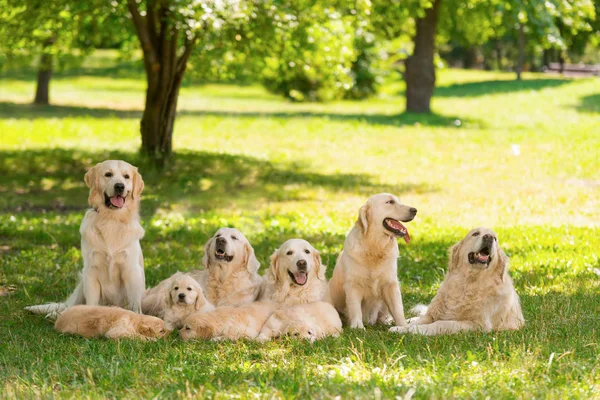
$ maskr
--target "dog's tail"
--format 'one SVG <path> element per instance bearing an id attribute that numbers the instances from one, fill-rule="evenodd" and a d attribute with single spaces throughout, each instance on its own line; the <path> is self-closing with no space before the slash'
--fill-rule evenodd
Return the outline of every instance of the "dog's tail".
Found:
<path id="1" fill-rule="evenodd" d="M 417 304 L 419 305 L 414 306 L 410 311 L 412 314 L 418 317 L 424 316 L 427 312 L 428 310 L 428 306 L 421 304 Z"/>
<path id="2" fill-rule="evenodd" d="M 25 307 L 25 310 L 29 311 L 35 314 L 45 315 L 45 317 L 49 319 L 54 320 L 63 312 L 68 308 L 75 305 L 80 304 L 84 304 L 85 302 L 83 291 L 82 283 L 80 282 L 74 291 L 65 302 L 57 303 L 50 303 Z"/>

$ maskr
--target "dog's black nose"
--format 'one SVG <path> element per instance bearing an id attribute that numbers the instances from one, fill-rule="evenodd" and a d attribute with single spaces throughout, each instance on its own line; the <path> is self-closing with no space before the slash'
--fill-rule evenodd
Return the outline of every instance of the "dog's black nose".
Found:
<path id="1" fill-rule="evenodd" d="M 226 239 L 225 239 L 221 237 L 217 237 L 216 240 L 217 245 L 225 245 L 227 243 Z"/>
<path id="2" fill-rule="evenodd" d="M 482 237 L 484 241 L 491 242 L 493 240 L 493 236 L 489 234 L 484 234 L 486 235 L 482 235 L 484 236 Z"/>
<path id="3" fill-rule="evenodd" d="M 122 183 L 116 183 L 114 186 L 115 191 L 118 193 L 122 193 L 124 191 L 125 187 L 126 186 Z"/>
<path id="4" fill-rule="evenodd" d="M 185 298 L 186 294 L 185 296 L 185 293 L 181 293 L 177 296 L 181 299 Z"/>
<path id="5" fill-rule="evenodd" d="M 298 260 L 297 263 L 296 262 L 298 268 L 302 269 L 306 269 L 307 265 L 307 262 L 304 260 Z"/>
<path id="6" fill-rule="evenodd" d="M 417 209 L 413 207 L 414 208 L 410 208 L 410 212 L 414 215 L 418 214 L 417 213 Z"/>

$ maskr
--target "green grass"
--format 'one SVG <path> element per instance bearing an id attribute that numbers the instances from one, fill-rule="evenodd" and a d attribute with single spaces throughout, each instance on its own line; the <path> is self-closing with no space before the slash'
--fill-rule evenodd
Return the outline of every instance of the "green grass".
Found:
<path id="1" fill-rule="evenodd" d="M 291 104 L 254 86 L 186 84 L 181 93 L 174 145 L 177 152 L 171 167 L 162 175 L 144 163 L 137 154 L 144 83 L 139 64 L 114 65 L 97 56 L 79 70 L 58 74 L 51 87 L 52 107 L 30 107 L 34 77 L 28 71 L 4 75 L 0 82 L 0 286 L 12 289 L 0 301 L 0 397 L 304 397 L 392 397 L 414 392 L 415 397 L 599 398 L 600 390 L 599 316 L 600 312 L 600 238 L 600 79 L 565 80 L 530 74 L 523 83 L 513 81 L 513 74 L 452 70 L 440 71 L 432 116 L 403 114 L 402 83 L 389 83 L 382 97 L 364 102 L 340 102 L 329 104 Z M 399 275 L 406 307 L 431 300 L 442 279 L 446 263 L 446 249 L 474 226 L 494 227 L 511 259 L 512 273 L 528 325 L 520 332 L 475 333 L 433 338 L 391 335 L 384 327 L 368 328 L 365 333 L 347 329 L 341 337 L 309 345 L 288 340 L 266 343 L 182 343 L 176 336 L 154 343 L 81 339 L 57 334 L 46 319 L 23 312 L 23 306 L 64 299 L 74 287 L 81 264 L 78 228 L 86 206 L 85 169 L 106 158 L 123 158 L 139 166 L 146 183 L 142 204 L 147 283 L 153 285 L 176 271 L 199 267 L 204 243 L 220 225 L 238 226 L 251 241 L 264 268 L 272 251 L 287 238 L 304 237 L 322 252 L 329 274 L 359 207 L 370 194 L 388 190 L 420 210 L 416 220 L 409 225 L 413 239 L 409 246 L 401 244 Z M 520 144 L 520 156 L 511 154 L 512 144 Z"/>

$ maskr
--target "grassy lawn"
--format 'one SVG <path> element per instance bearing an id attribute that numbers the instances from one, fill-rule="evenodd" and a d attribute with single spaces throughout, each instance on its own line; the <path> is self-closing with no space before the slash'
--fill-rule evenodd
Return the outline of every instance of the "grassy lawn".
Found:
<path id="1" fill-rule="evenodd" d="M 340 102 L 329 104 L 291 104 L 255 86 L 186 84 L 181 93 L 174 145 L 177 153 L 172 166 L 161 175 L 137 157 L 140 140 L 138 130 L 145 85 L 139 66 L 117 65 L 97 55 L 79 70 L 57 74 L 51 85 L 51 107 L 29 106 L 34 92 L 33 74 L 26 71 L 0 77 L 0 288 L 0 397 L 100 396 L 149 397 L 390 397 L 414 393 L 414 397 L 600 398 L 600 79 L 567 80 L 532 74 L 515 83 L 513 74 L 454 70 L 440 71 L 432 116 L 405 115 L 402 83 L 389 84 L 380 98 L 362 102 Z M 88 193 L 82 178 L 87 168 L 106 158 L 121 158 L 139 166 L 146 183 L 142 204 L 147 285 L 153 285 L 175 272 L 199 267 L 205 242 L 220 225 L 241 228 L 254 246 L 263 271 L 273 250 L 287 238 L 304 237 L 321 251 L 330 276 L 339 251 L 362 203 L 372 194 L 388 190 L 419 210 L 416 220 L 408 225 L 413 242 L 400 245 L 399 274 L 406 308 L 432 299 L 446 268 L 446 249 L 477 225 L 494 228 L 511 259 L 511 270 L 528 325 L 521 332 L 475 333 L 433 338 L 392 335 L 382 325 L 359 332 L 347 329 L 341 337 L 310 344 L 285 340 L 266 343 L 182 343 L 176 336 L 154 343 L 81 339 L 57 334 L 48 320 L 23 312 L 23 306 L 66 298 L 75 285 L 81 264 L 79 229 Z"/>

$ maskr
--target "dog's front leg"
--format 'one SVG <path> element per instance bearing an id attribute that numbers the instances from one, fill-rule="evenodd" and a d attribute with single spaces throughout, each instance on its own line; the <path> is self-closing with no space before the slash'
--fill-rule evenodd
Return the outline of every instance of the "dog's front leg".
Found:
<path id="1" fill-rule="evenodd" d="M 140 265 L 134 264 L 135 265 L 125 266 L 125 267 L 122 273 L 123 284 L 125 289 L 128 307 L 131 311 L 141 314 L 142 312 L 141 304 L 145 286 L 145 278 L 143 269 Z"/>
<path id="2" fill-rule="evenodd" d="M 353 328 L 364 329 L 362 318 L 362 290 L 354 284 L 350 283 L 346 283 L 344 286 L 346 297 L 346 308 L 348 320 L 350 327 Z"/>
<path id="3" fill-rule="evenodd" d="M 382 293 L 383 297 L 388 309 L 392 315 L 394 319 L 397 326 L 405 326 L 406 322 L 403 308 L 403 304 L 398 282 L 393 282 L 385 285 L 382 289 Z"/>

